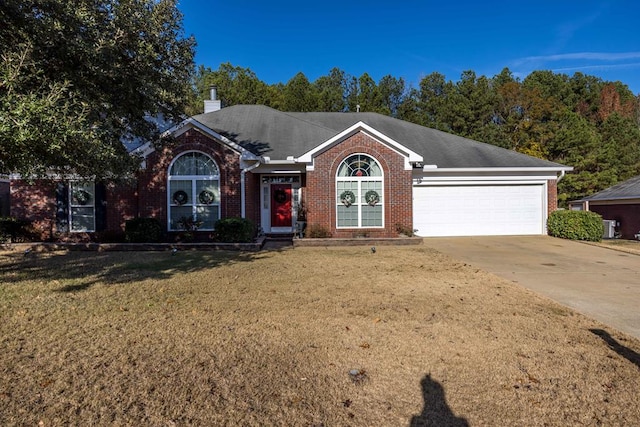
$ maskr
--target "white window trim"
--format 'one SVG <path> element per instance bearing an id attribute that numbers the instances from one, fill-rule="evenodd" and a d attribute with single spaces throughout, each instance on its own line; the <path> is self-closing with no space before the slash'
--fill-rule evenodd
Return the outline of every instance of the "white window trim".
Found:
<path id="1" fill-rule="evenodd" d="M 171 228 L 171 208 L 181 206 L 172 203 L 171 185 L 171 181 L 192 181 L 192 185 L 190 199 L 192 202 L 187 205 L 192 207 L 192 216 L 197 219 L 197 207 L 207 207 L 218 206 L 217 218 L 214 218 L 214 223 L 221 218 L 221 202 L 222 194 L 220 190 L 221 186 L 220 179 L 220 167 L 210 154 L 196 150 L 189 150 L 181 153 L 172 160 L 167 170 L 167 194 L 166 198 L 167 204 L 167 231 L 184 231 L 178 228 Z M 175 162 L 182 157 L 192 153 L 196 153 L 201 154 L 209 158 L 216 167 L 218 171 L 218 175 L 171 175 L 171 170 Z M 197 203 L 196 186 L 196 181 L 206 181 L 211 180 L 217 181 L 218 185 L 218 199 L 210 204 L 205 204 Z M 200 227 L 197 231 L 213 231 L 214 227 L 208 228 Z"/>
<path id="2" fill-rule="evenodd" d="M 76 180 L 68 182 L 68 231 L 71 233 L 92 233 L 96 231 L 96 189 L 95 182 L 92 182 L 93 187 L 93 191 L 91 203 L 83 205 L 81 204 L 73 204 L 73 187 L 74 183 L 79 184 L 88 184 L 88 181 L 79 181 Z M 92 218 L 93 220 L 91 229 L 74 229 L 73 222 L 73 208 L 92 208 Z"/>

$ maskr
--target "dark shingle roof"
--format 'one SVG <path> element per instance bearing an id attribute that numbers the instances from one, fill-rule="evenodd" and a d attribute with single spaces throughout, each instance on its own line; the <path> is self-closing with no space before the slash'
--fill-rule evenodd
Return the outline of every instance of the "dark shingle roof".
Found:
<path id="1" fill-rule="evenodd" d="M 632 199 L 640 198 L 640 176 L 637 176 L 617 184 L 602 191 L 594 194 L 581 200 L 597 201 L 600 200 L 609 200 Z"/>
<path id="2" fill-rule="evenodd" d="M 196 115 L 195 119 L 211 129 L 223 135 L 256 154 L 268 156 L 272 159 L 284 160 L 289 156 L 297 157 L 311 150 L 332 137 L 361 121 L 422 156 L 425 164 L 433 164 L 441 168 L 512 167 L 545 167 L 567 169 L 565 166 L 494 146 L 414 124 L 375 113 L 301 113 L 281 112 L 268 107 L 255 105 L 236 105 L 211 113 Z"/>

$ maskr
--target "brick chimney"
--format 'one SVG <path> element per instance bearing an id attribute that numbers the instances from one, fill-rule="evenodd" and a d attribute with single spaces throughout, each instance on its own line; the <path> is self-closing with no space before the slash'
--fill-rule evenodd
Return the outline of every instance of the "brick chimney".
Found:
<path id="1" fill-rule="evenodd" d="M 210 86 L 210 99 L 204 101 L 204 114 L 217 111 L 221 109 L 221 101 L 217 99 L 217 86 Z"/>

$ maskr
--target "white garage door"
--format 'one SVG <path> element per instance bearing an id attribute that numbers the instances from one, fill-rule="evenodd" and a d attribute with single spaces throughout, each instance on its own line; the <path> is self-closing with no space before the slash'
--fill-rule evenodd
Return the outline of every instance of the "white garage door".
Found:
<path id="1" fill-rule="evenodd" d="M 544 195 L 544 186 L 539 184 L 530 185 L 471 185 L 439 186 L 413 186 L 413 209 L 414 227 L 418 236 L 461 236 L 484 235 L 527 235 L 544 233 L 544 220 L 546 209 L 546 199 Z"/>

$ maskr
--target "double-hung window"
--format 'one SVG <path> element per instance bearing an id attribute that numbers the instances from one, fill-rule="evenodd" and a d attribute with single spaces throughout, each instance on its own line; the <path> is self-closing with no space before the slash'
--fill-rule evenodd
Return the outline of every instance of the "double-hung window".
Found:
<path id="1" fill-rule="evenodd" d="M 96 231 L 96 194 L 94 182 L 72 181 L 69 184 L 69 209 L 70 231 L 75 232 L 92 232 Z"/>

